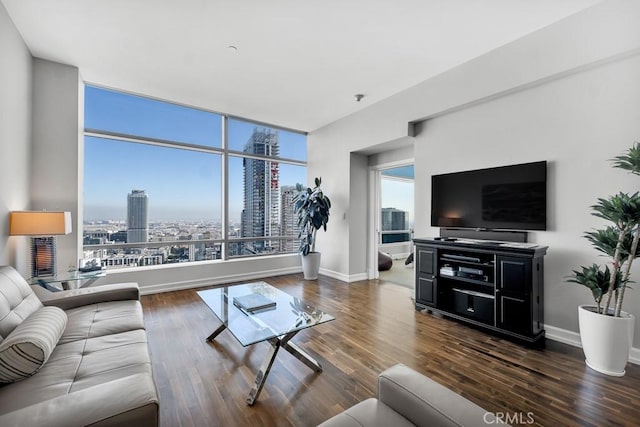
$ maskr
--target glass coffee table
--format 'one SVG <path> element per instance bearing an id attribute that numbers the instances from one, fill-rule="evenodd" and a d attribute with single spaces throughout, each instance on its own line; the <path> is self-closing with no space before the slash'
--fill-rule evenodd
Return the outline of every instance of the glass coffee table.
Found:
<path id="1" fill-rule="evenodd" d="M 244 347 L 265 341 L 270 344 L 270 348 L 258 372 L 253 386 L 246 401 L 248 405 L 253 405 L 262 389 L 279 349 L 283 348 L 316 372 L 322 372 L 322 367 L 318 362 L 290 340 L 300 331 L 335 319 L 334 317 L 307 304 L 303 301 L 284 292 L 264 282 L 247 283 L 196 292 L 222 323 L 219 327 L 206 338 L 210 342 L 226 328 Z M 254 296 L 276 304 L 252 311 L 240 308 L 234 304 L 234 298 Z"/>

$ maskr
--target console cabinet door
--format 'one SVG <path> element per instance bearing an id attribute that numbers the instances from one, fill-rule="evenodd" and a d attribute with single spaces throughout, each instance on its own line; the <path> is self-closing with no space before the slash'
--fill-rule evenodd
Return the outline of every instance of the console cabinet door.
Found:
<path id="1" fill-rule="evenodd" d="M 498 268 L 498 276 L 497 285 L 498 289 L 503 291 L 521 294 L 528 294 L 531 288 L 532 272 L 531 268 L 532 260 L 525 257 L 497 256 Z"/>
<path id="2" fill-rule="evenodd" d="M 416 298 L 418 302 L 431 306 L 435 306 L 436 302 L 436 293 L 437 287 L 435 278 L 419 277 L 418 282 L 416 288 Z"/>
<path id="3" fill-rule="evenodd" d="M 497 312 L 497 327 L 504 330 L 527 336 L 531 336 L 531 312 L 530 301 L 528 297 L 520 297 L 499 291 L 496 292 Z"/>
<path id="4" fill-rule="evenodd" d="M 437 252 L 436 248 L 416 246 L 416 285 L 415 289 L 416 295 L 416 302 L 425 305 L 432 306 L 436 306 L 437 300 L 437 281 L 436 277 L 437 259 Z"/>
<path id="5" fill-rule="evenodd" d="M 436 271 L 437 249 L 428 247 L 423 247 L 417 246 L 418 260 L 418 265 L 417 265 L 419 273 L 425 275 L 435 276 Z"/>
<path id="6" fill-rule="evenodd" d="M 504 330 L 527 336 L 532 335 L 532 310 L 531 306 L 532 266 L 532 259 L 525 257 L 497 256 L 498 271 L 496 295 L 496 301 L 497 327 Z"/>

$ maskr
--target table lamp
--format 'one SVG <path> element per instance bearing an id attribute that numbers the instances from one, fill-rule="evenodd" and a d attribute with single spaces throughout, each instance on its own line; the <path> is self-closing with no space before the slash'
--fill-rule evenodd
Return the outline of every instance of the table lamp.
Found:
<path id="1" fill-rule="evenodd" d="M 9 235 L 21 235 L 32 236 L 31 253 L 32 277 L 56 276 L 56 245 L 55 236 L 69 234 L 72 230 L 70 212 L 39 211 L 15 211 L 10 213 L 10 228 Z"/>

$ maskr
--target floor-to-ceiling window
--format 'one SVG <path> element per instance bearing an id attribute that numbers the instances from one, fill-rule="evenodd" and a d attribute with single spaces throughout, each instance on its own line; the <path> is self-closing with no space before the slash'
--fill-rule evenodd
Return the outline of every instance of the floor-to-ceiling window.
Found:
<path id="1" fill-rule="evenodd" d="M 302 133 L 282 129 L 207 111 L 87 85 L 85 91 L 84 217 L 83 226 L 84 258 L 99 258 L 109 269 L 295 252 L 298 246 L 297 229 L 293 209 L 296 183 L 306 183 L 306 136 Z"/>

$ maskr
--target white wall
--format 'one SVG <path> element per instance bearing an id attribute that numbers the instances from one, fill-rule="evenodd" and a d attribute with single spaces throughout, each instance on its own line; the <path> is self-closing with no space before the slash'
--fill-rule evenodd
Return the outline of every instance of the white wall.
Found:
<path id="1" fill-rule="evenodd" d="M 327 225 L 327 232 L 318 231 L 316 238 L 316 250 L 322 253 L 321 269 L 322 273 L 337 277 L 347 278 L 349 274 L 349 245 L 339 246 L 334 245 L 335 235 L 342 236 L 347 236 L 349 232 L 349 223 L 351 219 L 349 195 L 349 185 L 350 155 L 339 149 L 340 155 L 337 156 L 333 149 L 326 149 L 316 144 L 308 144 L 308 182 L 312 183 L 315 177 L 322 177 L 322 189 L 329 197 L 332 204 L 329 221 Z"/>
<path id="2" fill-rule="evenodd" d="M 31 73 L 32 66 L 30 53 L 8 15 L 4 7 L 0 2 L 0 265 L 14 265 L 24 274 L 28 274 L 29 264 L 29 240 L 25 237 L 8 237 L 9 221 L 9 211 L 24 210 L 29 209 L 29 188 L 32 90 Z"/>
<path id="3" fill-rule="evenodd" d="M 296 254 L 287 255 L 267 256 L 220 261 L 192 263 L 154 267 L 142 267 L 112 271 L 111 270 L 106 278 L 100 280 L 99 284 L 129 282 L 135 282 L 139 284 L 142 293 L 146 294 L 174 290 L 252 280 L 285 274 L 301 273 L 300 255 Z"/>
<path id="4" fill-rule="evenodd" d="M 84 126 L 83 117 L 83 92 L 80 88 L 81 78 L 77 67 L 35 58 L 33 62 L 33 149 L 31 159 L 32 169 L 30 191 L 31 201 L 30 205 L 32 210 L 70 211 L 72 216 L 72 233 L 65 236 L 57 236 L 57 272 L 64 272 L 70 267 L 75 267 L 79 258 L 78 244 L 81 234 L 79 224 L 79 207 L 81 203 L 79 188 L 81 182 L 81 130 Z"/>
<path id="5" fill-rule="evenodd" d="M 346 246 L 344 251 L 349 250 L 349 281 L 366 279 L 367 261 L 367 254 L 370 249 L 368 245 L 368 233 L 369 229 L 368 216 L 369 205 L 368 202 L 368 160 L 367 156 L 361 154 L 351 153 L 350 158 L 350 173 L 349 184 L 350 188 L 349 209 L 349 242 L 359 242 L 358 244 Z"/>
<path id="6" fill-rule="evenodd" d="M 638 188 L 637 181 L 620 171 L 613 171 L 605 161 L 640 139 L 640 98 L 637 89 L 640 36 L 637 26 L 640 15 L 640 1 L 614 0 L 604 2 L 478 58 L 314 132 L 309 135 L 309 176 L 325 174 L 329 181 L 347 182 L 354 174 L 348 161 L 352 152 L 378 151 L 385 142 L 392 148 L 409 135 L 409 123 L 429 118 L 415 139 L 416 197 L 416 236 L 430 236 L 435 232 L 428 226 L 429 210 L 428 178 L 432 173 L 544 159 L 550 160 L 550 232 L 533 234 L 533 240 L 550 246 L 545 273 L 545 324 L 562 330 L 577 331 L 575 306 L 590 299 L 583 288 L 562 283 L 570 269 L 587 262 L 595 255 L 581 234 L 598 223 L 589 214 L 588 206 L 599 196 L 605 196 L 619 189 L 630 191 Z M 352 222 L 330 229 L 322 243 L 327 247 L 344 248 L 362 246 L 358 232 L 351 232 L 349 226 L 361 226 Z M 353 185 L 333 187 L 334 210 L 340 212 L 348 208 L 351 193 L 362 190 Z M 350 249 L 349 265 L 333 264 L 342 273 L 357 276 L 364 255 Z M 639 316 L 638 297 L 633 295 L 624 306 Z M 636 332 L 635 347 L 640 347 L 640 337 Z"/>
<path id="7" fill-rule="evenodd" d="M 368 160 L 368 165 L 371 167 L 386 167 L 390 165 L 396 165 L 401 163 L 406 164 L 414 163 L 414 147 L 412 138 L 405 138 L 409 145 L 402 147 L 369 155 Z"/>

